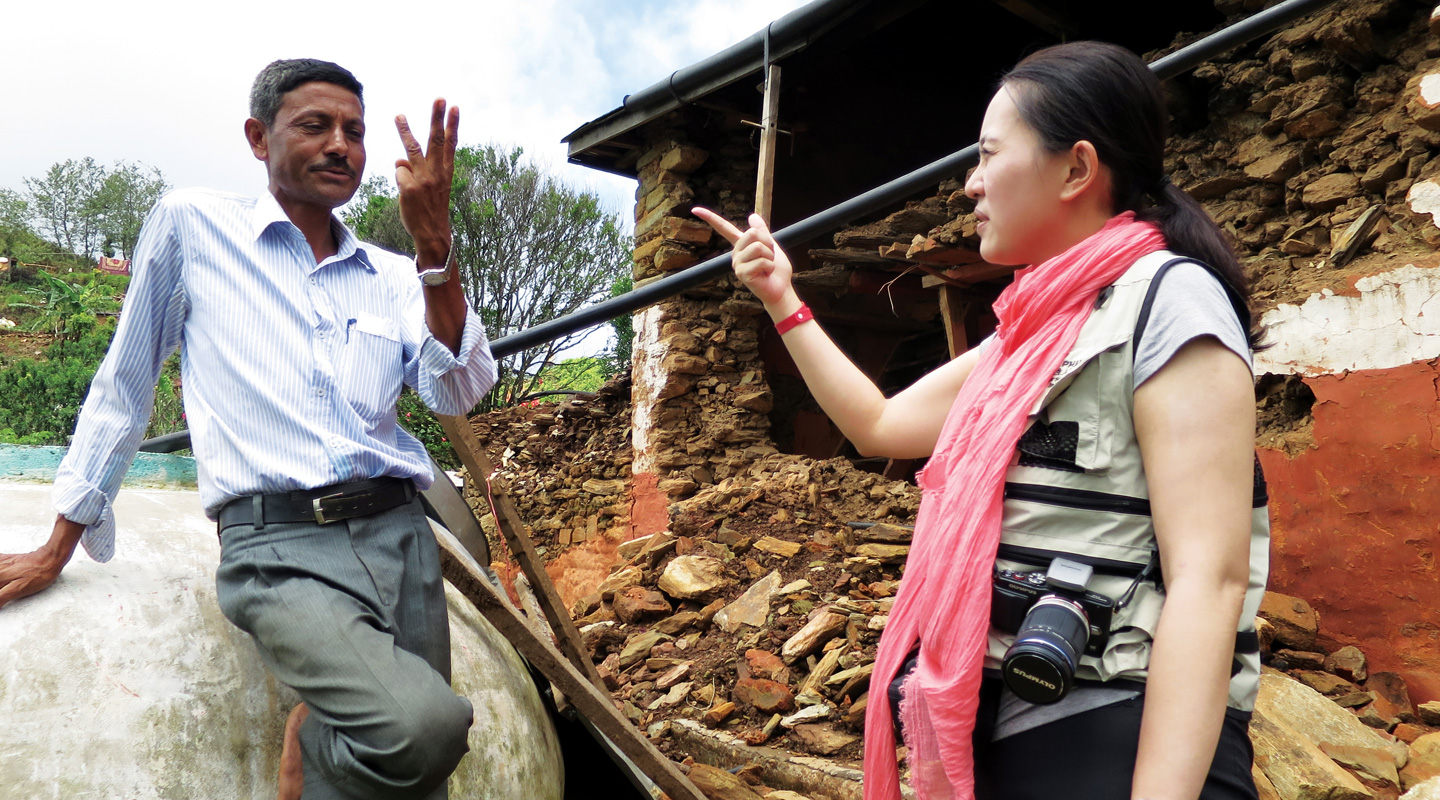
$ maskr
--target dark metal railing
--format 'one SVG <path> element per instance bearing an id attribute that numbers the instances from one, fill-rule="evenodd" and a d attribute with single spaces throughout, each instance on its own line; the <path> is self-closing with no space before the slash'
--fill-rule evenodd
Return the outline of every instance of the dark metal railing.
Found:
<path id="1" fill-rule="evenodd" d="M 653 304 L 710 281 L 730 271 L 730 254 L 725 252 L 695 266 L 565 316 L 501 338 L 490 344 L 496 360 L 605 322 Z M 776 240 L 785 247 L 805 242 L 899 202 L 949 178 L 959 176 L 977 161 L 978 146 L 973 144 L 907 174 L 775 232 Z M 1161 80 L 1176 76 L 1217 55 L 1275 31 L 1301 17 L 1331 4 L 1336 0 L 1287 0 L 1212 34 L 1148 65 Z M 140 449 L 155 452 L 169 452 L 189 446 L 188 432 L 183 431 L 143 442 Z"/>

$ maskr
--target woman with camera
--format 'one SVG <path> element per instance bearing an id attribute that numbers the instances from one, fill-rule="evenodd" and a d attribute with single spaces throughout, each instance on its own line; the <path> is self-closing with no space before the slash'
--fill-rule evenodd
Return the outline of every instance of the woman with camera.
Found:
<path id="1" fill-rule="evenodd" d="M 1036 52 L 1005 76 L 983 119 L 979 164 L 967 181 L 986 262 L 1026 266 L 996 302 L 997 334 L 889 399 L 833 345 L 791 287 L 791 264 L 758 215 L 744 232 L 705 208 L 694 211 L 733 243 L 736 274 L 761 299 L 817 401 L 862 454 L 931 459 L 917 479 L 924 494 L 906 570 L 880 646 L 867 714 L 865 797 L 900 798 L 895 746 L 907 745 L 911 784 L 922 798 L 1255 798 L 1247 727 L 1259 678 L 1252 623 L 1268 567 L 1268 524 L 1253 452 L 1254 402 L 1243 272 L 1226 239 L 1198 204 L 1165 180 L 1162 163 L 1167 117 L 1159 84 L 1140 59 L 1115 45 L 1079 41 Z"/>

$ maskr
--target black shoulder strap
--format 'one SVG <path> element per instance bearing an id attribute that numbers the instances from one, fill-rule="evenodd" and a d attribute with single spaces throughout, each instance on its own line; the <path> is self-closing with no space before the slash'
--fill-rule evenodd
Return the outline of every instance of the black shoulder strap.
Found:
<path id="1" fill-rule="evenodd" d="M 1141 307 L 1132 339 L 1132 354 L 1138 351 L 1138 346 L 1148 322 L 1154 300 L 1163 277 L 1173 267 L 1179 264 L 1189 262 L 1200 266 L 1212 274 L 1220 282 L 1236 313 L 1242 329 L 1248 338 L 1251 322 L 1251 316 L 1248 306 L 1240 294 L 1227 278 L 1212 266 L 1200 260 L 1186 257 L 1177 257 L 1169 260 L 1159 267 L 1152 278 Z"/>

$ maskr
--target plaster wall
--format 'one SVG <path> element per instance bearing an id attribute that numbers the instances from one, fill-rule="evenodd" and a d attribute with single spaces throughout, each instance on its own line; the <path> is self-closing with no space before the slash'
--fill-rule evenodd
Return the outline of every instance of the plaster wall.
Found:
<path id="1" fill-rule="evenodd" d="M 1354 293 L 1315 295 L 1301 305 L 1282 305 L 1262 317 L 1276 346 L 1256 356 L 1256 373 L 1299 374 L 1313 393 L 1313 446 L 1290 457 L 1278 450 L 1261 450 L 1261 459 L 1270 487 L 1273 539 L 1271 589 L 1309 599 L 1321 615 L 1321 635 L 1334 645 L 1355 644 L 1367 654 L 1372 670 L 1397 671 L 1406 677 L 1414 702 L 1440 699 L 1440 577 L 1436 572 L 1435 553 L 1440 540 L 1440 320 L 1440 268 L 1410 265 L 1355 281 Z"/>

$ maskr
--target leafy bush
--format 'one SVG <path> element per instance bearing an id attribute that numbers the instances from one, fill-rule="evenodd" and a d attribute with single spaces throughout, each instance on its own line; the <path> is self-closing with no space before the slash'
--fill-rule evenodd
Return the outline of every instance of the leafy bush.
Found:
<path id="1" fill-rule="evenodd" d="M 443 468 L 452 470 L 460 468 L 460 463 L 440 424 L 433 413 L 424 403 L 413 389 L 406 387 L 398 400 L 398 420 L 401 426 L 417 438 L 424 446 L 434 460 Z"/>
<path id="2" fill-rule="evenodd" d="M 113 319 L 96 319 L 93 315 L 77 315 L 67 322 L 78 332 L 75 341 L 58 341 L 48 349 L 44 360 L 20 359 L 0 373 L 0 443 L 64 445 L 74 428 L 79 409 L 114 331 Z"/>

